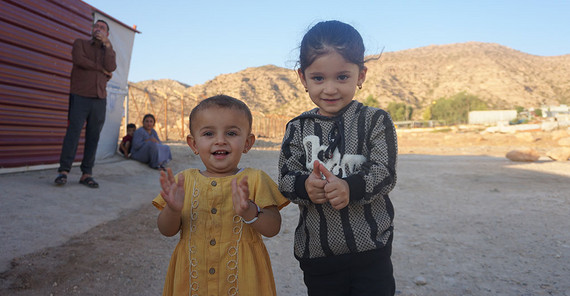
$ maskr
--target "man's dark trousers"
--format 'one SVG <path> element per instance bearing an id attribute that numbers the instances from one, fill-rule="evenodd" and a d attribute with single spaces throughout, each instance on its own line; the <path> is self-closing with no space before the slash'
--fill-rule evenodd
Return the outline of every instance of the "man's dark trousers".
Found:
<path id="1" fill-rule="evenodd" d="M 60 160 L 59 172 L 64 171 L 69 172 L 76 154 L 81 133 L 84 123 L 86 123 L 84 153 L 81 165 L 81 169 L 82 173 L 91 175 L 95 160 L 97 147 L 101 130 L 105 121 L 106 111 L 106 99 L 95 98 L 79 96 L 80 95 L 70 94 L 69 102 L 68 121 L 68 127 L 64 138 Z"/>

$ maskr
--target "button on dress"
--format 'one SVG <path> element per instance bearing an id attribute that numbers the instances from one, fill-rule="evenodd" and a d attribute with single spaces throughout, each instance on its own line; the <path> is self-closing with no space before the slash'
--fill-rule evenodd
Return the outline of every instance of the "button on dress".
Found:
<path id="1" fill-rule="evenodd" d="M 248 175 L 250 198 L 260 207 L 276 206 L 280 209 L 288 204 L 288 200 L 283 197 L 274 181 L 261 170 L 247 168 L 232 176 L 213 178 L 203 176 L 198 169 L 189 169 L 182 172 L 185 182 L 185 200 L 182 212 L 182 223 L 179 242 L 173 252 L 168 269 L 162 295 L 277 295 L 269 256 L 260 234 L 250 225 L 243 223 L 242 219 L 234 212 L 231 191 L 231 181 L 235 178 L 241 179 Z M 154 206 L 161 210 L 167 205 L 163 198 L 159 195 L 153 201 Z"/>

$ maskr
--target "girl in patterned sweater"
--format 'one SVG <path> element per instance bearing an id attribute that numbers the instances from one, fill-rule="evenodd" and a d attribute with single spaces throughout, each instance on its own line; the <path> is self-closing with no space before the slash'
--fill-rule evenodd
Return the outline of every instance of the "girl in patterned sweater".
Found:
<path id="1" fill-rule="evenodd" d="M 300 264 L 309 295 L 394 295 L 395 289 L 391 256 L 394 210 L 388 195 L 396 183 L 397 139 L 393 123 L 388 113 L 383 110 L 364 106 L 353 99 L 357 88 L 361 88 L 366 76 L 363 41 L 359 33 L 350 25 L 337 21 L 325 21 L 317 24 L 306 33 L 301 43 L 298 75 L 316 108 L 306 112 L 288 122 L 282 145 L 279 162 L 279 190 L 292 202 L 298 204 L 300 211 L 299 223 L 295 231 L 294 253 Z"/>

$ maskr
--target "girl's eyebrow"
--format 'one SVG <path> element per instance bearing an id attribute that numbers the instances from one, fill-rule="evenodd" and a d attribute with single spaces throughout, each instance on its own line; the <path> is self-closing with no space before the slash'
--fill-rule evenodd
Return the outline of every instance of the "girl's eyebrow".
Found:
<path id="1" fill-rule="evenodd" d="M 226 130 L 233 129 L 237 129 L 241 131 L 241 127 L 236 125 L 233 125 L 231 126 L 223 128 Z M 204 126 L 199 128 L 199 131 L 201 131 L 205 129 L 217 129 L 213 126 Z"/>
<path id="2" fill-rule="evenodd" d="M 352 72 L 349 70 L 341 70 L 343 71 L 336 72 L 335 75 L 342 75 L 349 74 Z M 321 72 L 309 72 L 308 74 L 311 76 L 320 75 L 325 75 Z"/>

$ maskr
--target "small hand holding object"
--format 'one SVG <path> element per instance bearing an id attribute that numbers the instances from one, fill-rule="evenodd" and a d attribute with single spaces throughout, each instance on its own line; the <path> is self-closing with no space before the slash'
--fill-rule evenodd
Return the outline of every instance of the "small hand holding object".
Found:
<path id="1" fill-rule="evenodd" d="M 311 201 L 316 204 L 322 204 L 327 202 L 327 197 L 326 199 L 324 187 L 327 182 L 328 181 L 323 179 L 320 167 L 324 168 L 317 159 L 313 164 L 313 170 L 311 174 L 310 174 L 305 182 L 305 187 Z"/>
<path id="2" fill-rule="evenodd" d="M 320 170 L 327 182 L 324 188 L 326 198 L 332 206 L 334 208 L 338 210 L 342 209 L 348 205 L 350 198 L 350 189 L 348 183 L 344 180 L 335 176 L 335 175 L 328 170 L 321 163 Z"/>
<path id="3" fill-rule="evenodd" d="M 163 171 L 160 172 L 160 183 L 162 188 L 161 195 L 167 204 L 170 209 L 176 212 L 181 212 L 183 207 L 185 195 L 184 184 L 184 178 L 183 174 L 179 174 L 177 183 L 171 169 L 169 167 L 166 173 Z"/>

